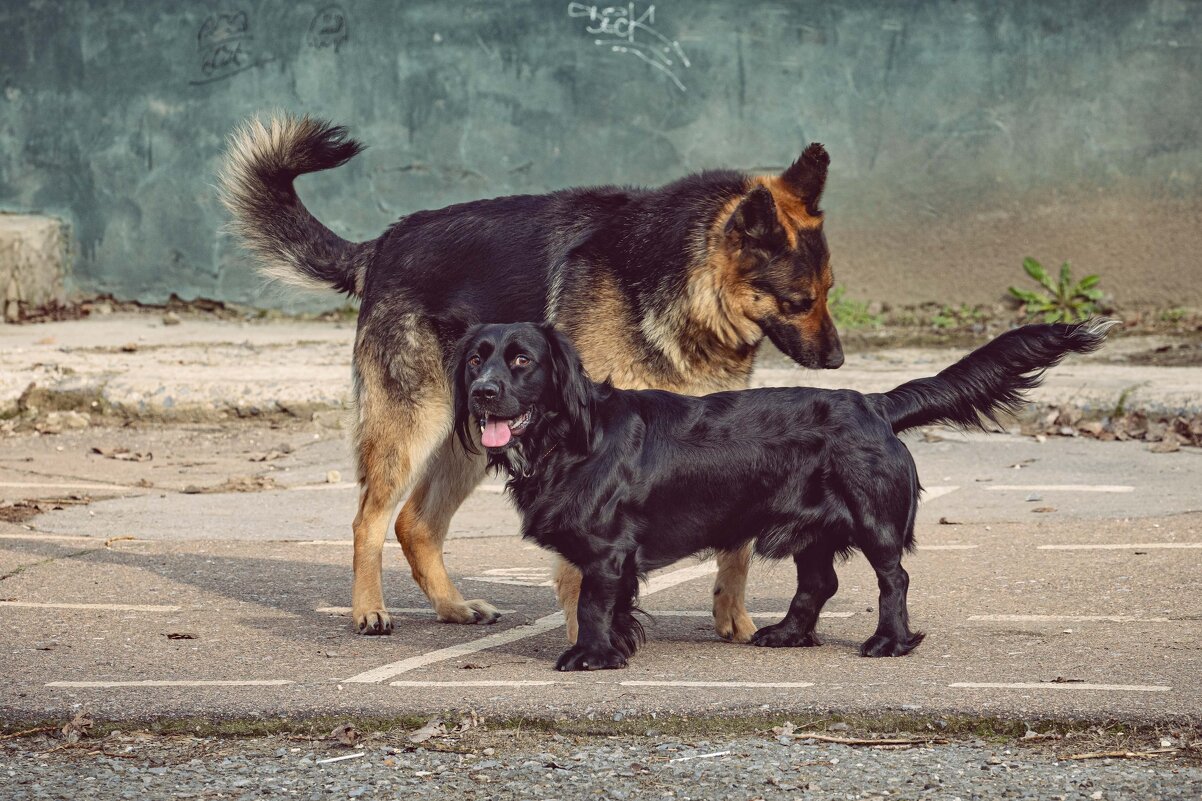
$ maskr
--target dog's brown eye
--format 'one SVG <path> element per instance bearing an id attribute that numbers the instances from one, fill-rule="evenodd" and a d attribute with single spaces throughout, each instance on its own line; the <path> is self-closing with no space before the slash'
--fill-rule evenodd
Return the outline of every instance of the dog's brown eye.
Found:
<path id="1" fill-rule="evenodd" d="M 468 364 L 473 367 L 479 367 L 482 361 L 479 355 L 472 355 L 468 360 Z"/>
<path id="2" fill-rule="evenodd" d="M 814 301 L 811 299 L 804 299 L 797 301 L 782 301 L 782 307 L 784 312 L 789 315 L 804 314 L 809 312 L 814 307 Z"/>
<path id="3" fill-rule="evenodd" d="M 513 361 L 513 365 L 517 367 L 525 367 L 530 363 L 530 359 L 526 355 L 520 354 L 515 357 Z"/>

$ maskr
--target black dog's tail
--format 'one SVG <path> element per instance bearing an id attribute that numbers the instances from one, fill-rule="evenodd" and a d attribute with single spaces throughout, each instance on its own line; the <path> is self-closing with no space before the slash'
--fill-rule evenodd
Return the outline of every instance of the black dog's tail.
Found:
<path id="1" fill-rule="evenodd" d="M 1001 335 L 935 376 L 910 381 L 887 393 L 870 395 L 880 411 L 891 423 L 896 434 L 920 426 L 940 423 L 966 427 L 981 427 L 983 418 L 996 422 L 1002 412 L 1017 412 L 1025 402 L 1023 393 L 1039 385 L 1044 371 L 1055 365 L 1067 354 L 1092 352 L 1103 344 L 1106 334 L 1118 321 L 1096 319 L 1076 324 L 1044 324 L 1023 326 Z"/>
<path id="2" fill-rule="evenodd" d="M 360 152 L 363 146 L 348 137 L 346 129 L 314 118 L 277 114 L 266 120 L 252 117 L 231 133 L 224 164 L 219 176 L 221 201 L 233 215 L 233 229 L 262 262 L 262 273 L 274 279 L 311 288 L 334 289 L 349 295 L 361 295 L 372 243 L 352 243 L 334 234 L 310 214 L 294 191 L 293 182 L 298 175 L 339 167 Z"/>

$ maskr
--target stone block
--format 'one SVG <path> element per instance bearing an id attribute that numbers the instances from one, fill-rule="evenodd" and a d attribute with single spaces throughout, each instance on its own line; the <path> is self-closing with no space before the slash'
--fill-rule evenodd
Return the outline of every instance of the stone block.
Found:
<path id="1" fill-rule="evenodd" d="M 51 301 L 64 301 L 64 280 L 69 267 L 69 236 L 66 224 L 55 218 L 40 215 L 0 214 L 0 295 L 2 299 L 4 321 L 9 322 L 18 319 L 20 304 L 37 306 Z"/>

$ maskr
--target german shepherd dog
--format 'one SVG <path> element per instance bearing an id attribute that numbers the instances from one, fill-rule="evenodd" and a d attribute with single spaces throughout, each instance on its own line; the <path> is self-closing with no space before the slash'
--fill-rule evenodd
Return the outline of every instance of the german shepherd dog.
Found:
<path id="1" fill-rule="evenodd" d="M 933 377 L 912 380 L 884 394 L 795 388 L 754 389 L 693 397 L 655 390 L 629 391 L 591 382 L 571 342 L 553 327 L 529 324 L 489 325 L 471 329 L 462 344 L 455 374 L 455 426 L 464 449 L 473 449 L 477 429 L 491 464 L 508 473 L 508 487 L 523 517 L 522 534 L 581 569 L 578 641 L 558 658 L 558 671 L 621 668 L 644 637 L 635 615 L 639 582 L 648 572 L 704 550 L 737 551 L 752 542 L 758 555 L 773 559 L 794 558 L 798 587 L 783 621 L 757 630 L 750 643 L 770 647 L 819 645 L 814 629 L 820 611 L 839 586 L 833 562 L 858 548 L 876 571 L 880 593 L 878 627 L 859 650 L 866 657 L 902 656 L 918 645 L 925 635 L 910 629 L 906 600 L 909 579 L 900 559 L 915 546 L 914 523 L 921 488 L 913 458 L 897 435 L 915 427 L 939 423 L 970 427 L 1022 406 L 1024 392 L 1040 384 L 1042 372 L 1071 352 L 1084 353 L 1099 348 L 1112 321 L 1094 321 L 1073 325 L 1030 325 L 1007 332 Z"/>
<path id="2" fill-rule="evenodd" d="M 830 161 L 822 145 L 812 144 L 780 175 L 755 176 L 729 171 L 702 172 L 657 189 L 601 187 L 477 201 L 405 216 L 372 241 L 353 243 L 334 234 L 307 212 L 292 184 L 299 175 L 343 165 L 362 149 L 343 129 L 315 119 L 286 117 L 249 121 L 233 134 L 221 178 L 222 200 L 232 213 L 235 229 L 273 278 L 332 289 L 361 299 L 353 359 L 354 435 L 360 496 L 354 531 L 353 623 L 362 634 L 389 634 L 393 626 L 382 596 L 382 548 L 390 516 L 405 493 L 412 489 L 394 527 L 415 579 L 444 623 L 494 622 L 500 614 L 484 600 L 465 600 L 447 576 L 442 547 L 452 515 L 485 474 L 485 460 L 453 446 L 451 388 L 448 375 L 455 344 L 470 326 L 482 322 L 533 320 L 558 324 L 574 338 L 588 370 L 626 388 L 663 388 L 692 395 L 747 386 L 757 346 L 765 336 L 796 362 L 810 368 L 837 368 L 844 358 L 826 303 L 833 280 L 819 205 Z M 725 638 L 745 642 L 756 630 L 742 603 L 750 550 L 721 551 L 713 605 L 716 631 Z M 561 564 L 556 583 L 573 638 L 579 574 Z"/>

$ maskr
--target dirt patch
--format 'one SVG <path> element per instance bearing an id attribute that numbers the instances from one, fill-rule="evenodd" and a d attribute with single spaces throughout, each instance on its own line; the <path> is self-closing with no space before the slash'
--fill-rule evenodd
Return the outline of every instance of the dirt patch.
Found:
<path id="1" fill-rule="evenodd" d="M 66 496 L 12 501 L 0 501 L 0 522 L 21 524 L 42 513 L 54 510 L 60 510 L 68 506 L 88 505 L 101 498 L 84 495 L 71 494 Z"/>

